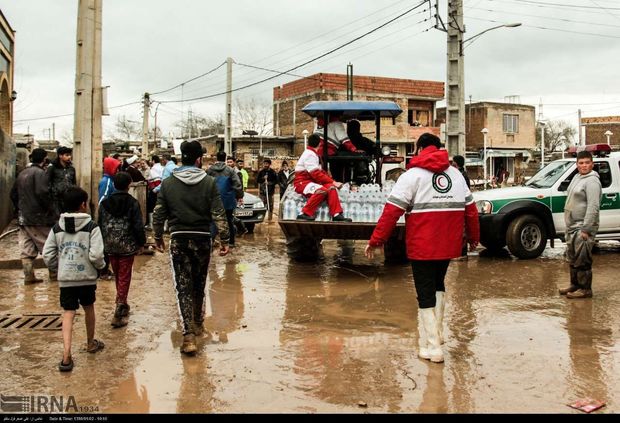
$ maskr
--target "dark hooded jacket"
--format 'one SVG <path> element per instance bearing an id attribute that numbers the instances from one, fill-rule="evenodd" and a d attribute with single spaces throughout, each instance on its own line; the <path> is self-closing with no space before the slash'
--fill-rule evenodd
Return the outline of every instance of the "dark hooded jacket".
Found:
<path id="1" fill-rule="evenodd" d="M 164 179 L 161 184 L 153 217 L 154 235 L 156 239 L 162 239 L 164 222 L 167 218 L 172 238 L 204 236 L 210 236 L 211 223 L 215 222 L 222 243 L 227 244 L 229 240 L 229 229 L 221 199 L 214 178 L 206 174 L 204 170 L 190 166 L 182 166 L 174 170 L 171 177 Z"/>
<path id="2" fill-rule="evenodd" d="M 101 229 L 106 253 L 112 255 L 134 255 L 145 244 L 146 240 L 141 210 L 138 201 L 125 191 L 116 191 L 103 201 L 100 205 L 98 223 Z"/>
<path id="3" fill-rule="evenodd" d="M 38 165 L 32 164 L 21 172 L 18 176 L 10 196 L 18 211 L 18 224 L 22 226 L 53 226 L 57 220 L 52 207 L 49 194 L 49 185 L 45 170 Z"/>
<path id="4" fill-rule="evenodd" d="M 217 187 L 221 197 L 223 205 L 225 210 L 235 210 L 237 203 L 237 199 L 243 198 L 243 190 L 240 178 L 236 171 L 223 162 L 216 162 L 207 170 L 207 174 L 215 178 Z"/>
<path id="5" fill-rule="evenodd" d="M 74 167 L 70 164 L 65 167 L 60 163 L 60 159 L 57 158 L 51 162 L 46 171 L 49 182 L 49 187 L 50 195 L 57 218 L 59 217 L 63 210 L 62 197 L 69 187 L 76 185 L 76 172 Z"/>

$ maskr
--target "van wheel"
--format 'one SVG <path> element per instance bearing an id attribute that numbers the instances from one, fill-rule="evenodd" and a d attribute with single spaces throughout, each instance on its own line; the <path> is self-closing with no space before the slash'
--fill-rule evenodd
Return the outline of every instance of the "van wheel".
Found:
<path id="1" fill-rule="evenodd" d="M 307 237 L 286 237 L 286 243 L 287 253 L 290 258 L 296 261 L 303 262 L 315 262 L 323 258 L 323 254 L 321 240 L 319 239 Z"/>
<path id="2" fill-rule="evenodd" d="M 541 219 L 533 215 L 524 215 L 516 218 L 509 224 L 506 237 L 508 248 L 513 255 L 520 259 L 530 259 L 535 258 L 541 255 L 546 246 L 547 240 L 547 235 L 545 226 Z"/>

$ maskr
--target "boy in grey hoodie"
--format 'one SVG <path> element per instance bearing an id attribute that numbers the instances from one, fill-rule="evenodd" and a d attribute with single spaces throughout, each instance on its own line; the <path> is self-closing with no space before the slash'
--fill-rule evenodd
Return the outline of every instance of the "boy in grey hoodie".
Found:
<path id="1" fill-rule="evenodd" d="M 79 187 L 74 186 L 67 189 L 63 196 L 65 211 L 50 232 L 43 249 L 43 259 L 50 270 L 57 271 L 60 290 L 60 303 L 64 311 L 62 325 L 62 330 L 64 350 L 63 358 L 59 365 L 59 371 L 71 371 L 73 367 L 71 352 L 72 329 L 75 313 L 81 303 L 85 313 L 87 337 L 87 352 L 94 353 L 104 348 L 104 343 L 94 338 L 95 326 L 95 312 L 94 307 L 97 275 L 97 269 L 105 268 L 103 239 L 99 228 L 86 212 L 87 208 L 88 194 Z"/>
<path id="2" fill-rule="evenodd" d="M 577 166 L 578 172 L 571 181 L 567 191 L 567 197 L 564 210 L 564 215 L 566 226 L 566 241 L 567 247 L 566 254 L 570 267 L 570 285 L 559 290 L 560 295 L 565 295 L 569 298 L 587 298 L 592 297 L 592 250 L 599 225 L 599 213 L 602 188 L 598 173 L 593 170 L 593 162 L 592 155 L 586 151 L 577 153 Z"/>

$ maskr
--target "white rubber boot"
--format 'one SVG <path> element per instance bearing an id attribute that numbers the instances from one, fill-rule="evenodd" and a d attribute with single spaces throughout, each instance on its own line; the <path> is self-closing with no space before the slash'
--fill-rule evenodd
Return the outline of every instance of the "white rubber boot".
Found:
<path id="1" fill-rule="evenodd" d="M 436 295 L 435 318 L 436 316 L 437 325 L 439 340 L 440 344 L 444 344 L 443 329 L 443 324 L 445 305 L 445 292 L 441 291 L 436 291 Z"/>
<path id="2" fill-rule="evenodd" d="M 436 363 L 440 363 L 444 361 L 443 352 L 439 341 L 439 337 L 437 329 L 437 321 L 435 317 L 435 308 L 426 308 L 420 310 L 423 324 L 427 339 L 427 351 L 429 360 Z"/>
<path id="3" fill-rule="evenodd" d="M 430 355 L 428 349 L 428 342 L 426 332 L 424 328 L 423 320 L 421 310 L 420 308 L 418 311 L 418 324 L 419 342 L 418 340 L 419 345 L 418 358 L 430 360 Z"/>

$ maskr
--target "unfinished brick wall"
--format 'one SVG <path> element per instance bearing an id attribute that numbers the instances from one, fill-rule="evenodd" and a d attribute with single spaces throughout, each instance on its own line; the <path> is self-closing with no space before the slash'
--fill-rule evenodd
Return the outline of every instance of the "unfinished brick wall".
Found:
<path id="1" fill-rule="evenodd" d="M 610 138 L 610 142 L 612 146 L 620 146 L 620 116 L 603 116 L 605 117 L 582 118 L 581 122 L 585 127 L 585 138 L 586 144 L 607 144 L 607 137 L 604 135 L 606 131 L 610 131 L 614 134 Z"/>

